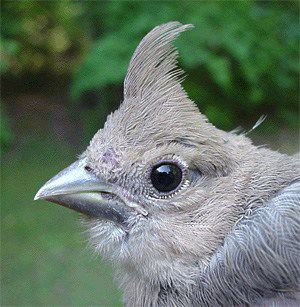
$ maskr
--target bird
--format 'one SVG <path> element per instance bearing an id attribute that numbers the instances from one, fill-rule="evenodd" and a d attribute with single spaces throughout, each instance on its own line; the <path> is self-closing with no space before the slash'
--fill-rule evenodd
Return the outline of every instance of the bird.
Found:
<path id="1" fill-rule="evenodd" d="M 116 278 L 123 292 L 123 301 L 126 306 L 300 306 L 299 286 L 300 268 L 300 180 L 299 157 L 280 153 L 263 146 L 254 145 L 247 133 L 227 132 L 214 127 L 188 96 L 182 86 L 183 72 L 178 66 L 178 52 L 173 42 L 180 34 L 194 26 L 172 21 L 155 27 L 140 42 L 132 56 L 124 82 L 124 98 L 118 109 L 109 115 L 103 127 L 94 136 L 86 149 L 75 162 L 52 178 L 38 192 L 34 198 L 52 202 L 80 212 L 88 234 L 88 240 L 97 253 L 114 263 Z"/>

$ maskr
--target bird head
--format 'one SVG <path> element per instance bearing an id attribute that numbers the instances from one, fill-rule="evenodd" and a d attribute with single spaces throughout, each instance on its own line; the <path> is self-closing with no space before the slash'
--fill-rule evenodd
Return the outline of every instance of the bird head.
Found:
<path id="1" fill-rule="evenodd" d="M 229 231 L 233 228 L 245 210 L 245 182 L 251 168 L 250 159 L 255 149 L 248 138 L 242 135 L 224 132 L 213 126 L 188 97 L 181 85 L 181 70 L 177 68 L 177 52 L 171 42 L 181 33 L 193 26 L 172 22 L 155 28 L 143 38 L 132 56 L 124 83 L 124 99 L 118 110 L 109 115 L 103 128 L 96 133 L 86 150 L 75 163 L 61 172 L 45 184 L 36 195 L 36 199 L 43 199 L 56 203 L 83 213 L 84 222 L 87 226 L 91 241 L 95 248 L 114 260 L 127 263 L 129 267 L 136 267 L 145 275 L 150 274 L 149 265 L 156 274 L 167 263 L 173 262 L 172 271 L 176 273 L 176 263 L 189 263 L 206 264 Z"/>

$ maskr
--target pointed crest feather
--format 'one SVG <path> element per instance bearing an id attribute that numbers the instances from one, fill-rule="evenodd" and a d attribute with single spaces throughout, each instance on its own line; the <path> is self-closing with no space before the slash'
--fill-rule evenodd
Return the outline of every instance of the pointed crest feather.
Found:
<path id="1" fill-rule="evenodd" d="M 182 71 L 177 66 L 177 59 L 178 53 L 172 42 L 181 33 L 194 26 L 184 25 L 178 22 L 170 22 L 156 27 L 143 38 L 133 54 L 124 83 L 124 100 L 118 109 L 108 117 L 103 130 L 93 138 L 98 145 L 110 147 L 114 143 L 116 148 L 122 148 L 122 150 L 139 147 L 144 149 L 157 146 L 164 143 L 179 142 L 192 146 L 196 143 L 207 142 L 208 138 L 214 143 L 220 139 L 219 132 L 214 126 L 209 123 L 205 115 L 200 113 L 195 103 L 189 99 L 181 85 L 182 77 Z"/>
<path id="2" fill-rule="evenodd" d="M 182 74 L 181 70 L 177 68 L 177 59 L 178 53 L 176 49 L 172 44 L 172 41 L 178 37 L 180 33 L 185 31 L 193 26 L 189 24 L 183 25 L 178 22 L 170 22 L 156 27 L 145 36 L 136 49 L 131 59 L 126 77 L 124 83 L 124 98 L 127 99 L 132 98 L 145 99 L 154 92 L 155 93 L 160 95 L 160 97 L 166 95 L 175 88 L 182 92 L 181 95 L 185 93 L 181 87 L 180 82 L 181 81 L 178 77 Z"/>

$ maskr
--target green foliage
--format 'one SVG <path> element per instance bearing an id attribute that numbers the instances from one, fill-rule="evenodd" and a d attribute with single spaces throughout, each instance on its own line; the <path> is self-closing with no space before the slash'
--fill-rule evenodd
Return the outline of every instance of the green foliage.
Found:
<path id="1" fill-rule="evenodd" d="M 84 33 L 82 28 L 78 28 L 78 25 L 81 21 L 82 5 L 76 2 L 62 1 L 6 1 L 1 4 L 1 36 L 0 41 L 2 46 L 1 51 L 0 70 L 1 74 L 5 73 L 14 76 L 31 73 L 38 73 L 42 71 L 46 71 L 58 75 L 71 72 L 88 39 Z"/>
<path id="2" fill-rule="evenodd" d="M 189 74 L 185 87 L 192 97 L 215 123 L 224 128 L 230 128 L 237 122 L 234 118 L 255 119 L 258 114 L 271 112 L 283 122 L 289 125 L 296 120 L 289 114 L 298 112 L 297 99 L 299 66 L 298 55 L 299 32 L 297 2 L 219 2 L 214 1 L 206 2 L 166 2 L 133 2 L 113 1 L 98 3 L 98 8 L 93 16 L 94 20 L 101 19 L 101 32 L 75 72 L 71 92 L 73 98 L 78 99 L 83 93 L 109 85 L 122 83 L 130 57 L 141 37 L 156 25 L 173 20 L 195 24 L 195 29 L 182 35 L 176 44 L 180 51 L 182 64 Z M 232 109 L 226 113 L 221 112 L 225 109 Z M 91 6 L 86 6 L 87 11 L 91 10 Z M 190 88 L 199 88 L 190 92 Z"/>
<path id="3" fill-rule="evenodd" d="M 74 98 L 79 98 L 80 94 L 86 91 L 105 86 L 109 84 L 120 83 L 124 77 L 128 63 L 128 52 L 134 48 L 134 44 L 128 41 L 123 37 L 116 38 L 114 34 L 109 34 L 102 39 L 96 42 L 91 49 L 89 55 L 85 58 L 84 62 L 75 75 L 75 80 L 72 89 L 72 94 Z M 131 48 L 127 47 L 131 45 Z"/>
<path id="4" fill-rule="evenodd" d="M 120 102 L 121 95 L 117 96 L 116 102 L 112 103 L 116 93 L 121 93 L 122 84 L 131 55 L 142 37 L 155 26 L 173 20 L 195 24 L 194 29 L 182 35 L 176 43 L 180 52 L 180 64 L 188 74 L 184 86 L 191 98 L 198 103 L 201 111 L 206 114 L 212 122 L 221 128 L 230 129 L 237 125 L 251 124 L 262 114 L 266 114 L 282 125 L 292 128 L 298 128 L 299 110 L 298 106 L 299 82 L 299 22 L 298 2 L 228 1 L 41 1 L 6 1 L 2 3 L 1 17 L 2 28 L 0 40 L 1 46 L 0 73 L 11 81 L 16 79 L 21 80 L 21 84 L 34 85 L 36 80 L 42 80 L 43 73 L 55 80 L 68 80 L 72 77 L 70 92 L 72 98 L 77 101 L 81 100 L 87 114 L 98 113 L 84 120 L 90 122 L 83 124 L 91 131 L 96 131 L 106 114 L 99 113 L 109 112 Z M 101 99 L 86 104 L 86 95 L 92 93 L 101 93 Z M 105 90 L 114 86 L 114 91 Z M 84 118 L 88 116 L 79 112 Z"/>

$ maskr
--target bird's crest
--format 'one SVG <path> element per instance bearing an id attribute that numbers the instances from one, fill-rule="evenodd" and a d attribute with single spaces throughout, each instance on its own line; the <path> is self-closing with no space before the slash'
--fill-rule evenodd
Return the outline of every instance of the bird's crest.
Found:
<path id="1" fill-rule="evenodd" d="M 156 27 L 144 37 L 136 49 L 131 59 L 126 77 L 124 83 L 124 99 L 136 98 L 140 100 L 143 99 L 149 99 L 152 95 L 167 96 L 172 90 L 172 95 L 185 95 L 185 94 L 180 85 L 180 80 L 179 76 L 182 74 L 182 70 L 177 68 L 177 59 L 178 53 L 176 49 L 172 44 L 172 41 L 178 37 L 180 33 L 185 31 L 193 26 L 189 24 L 183 25 L 178 22 L 170 22 Z"/>
<path id="2" fill-rule="evenodd" d="M 190 100 L 181 85 L 183 71 L 177 67 L 177 59 L 178 53 L 172 42 L 179 34 L 194 26 L 190 25 L 183 25 L 178 22 L 171 22 L 156 27 L 145 36 L 136 49 L 131 59 L 124 83 L 124 100 L 117 111 L 108 117 L 104 128 L 101 133 L 103 137 L 96 135 L 95 140 L 98 144 L 102 142 L 127 147 L 129 145 L 146 147 L 150 141 L 152 145 L 167 142 L 181 140 L 188 144 L 194 144 L 197 140 L 201 141 L 201 133 L 206 140 L 208 135 L 212 135 L 211 130 L 212 126 L 207 121 L 206 117 L 200 113 L 195 103 Z"/>
<path id="3" fill-rule="evenodd" d="M 150 147 L 154 148 L 161 144 L 180 143 L 194 147 L 211 141 L 215 143 L 219 137 L 219 131 L 208 122 L 206 117 L 200 113 L 195 103 L 189 99 L 181 85 L 182 77 L 182 70 L 177 67 L 177 60 L 178 52 L 172 43 L 180 34 L 193 26 L 189 25 L 183 25 L 178 22 L 170 22 L 154 28 L 142 40 L 136 49 L 130 61 L 127 74 L 124 83 L 124 99 L 118 110 L 108 116 L 104 127 L 94 137 L 89 148 L 92 156 L 99 157 L 98 151 L 104 151 L 111 147 L 117 152 L 131 149 L 135 151 L 138 147 L 142 149 Z M 98 148 L 96 153 L 94 148 Z"/>

